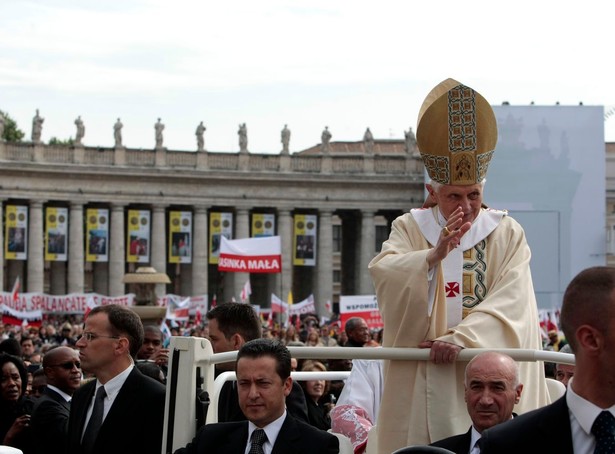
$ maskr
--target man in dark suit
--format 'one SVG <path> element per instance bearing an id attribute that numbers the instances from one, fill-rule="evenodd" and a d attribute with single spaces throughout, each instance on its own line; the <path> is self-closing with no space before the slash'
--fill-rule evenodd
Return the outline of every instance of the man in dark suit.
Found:
<path id="1" fill-rule="evenodd" d="M 134 365 L 133 359 L 142 345 L 144 336 L 142 323 L 138 315 L 127 307 L 118 305 L 105 305 L 92 309 L 86 319 L 83 333 L 76 345 L 80 351 L 79 357 L 84 371 L 96 377 L 75 392 L 72 400 L 69 427 L 68 453 L 73 454 L 107 453 L 122 454 L 159 454 L 162 450 L 162 437 L 165 406 L 165 387 L 159 382 L 142 374 Z"/>
<path id="2" fill-rule="evenodd" d="M 41 395 L 36 401 L 31 417 L 32 449 L 34 454 L 46 454 L 52 452 L 63 452 L 66 448 L 71 397 L 81 384 L 81 365 L 79 359 L 79 352 L 71 347 L 59 346 L 49 350 L 44 356 L 42 365 L 47 384 Z"/>
<path id="3" fill-rule="evenodd" d="M 250 305 L 238 303 L 225 303 L 217 306 L 208 312 L 206 316 L 209 321 L 209 337 L 214 353 L 220 353 L 239 350 L 242 345 L 251 340 L 261 338 L 261 323 L 258 316 Z M 226 382 L 220 391 L 218 413 L 218 422 L 243 421 L 247 419 L 240 407 L 238 400 L 235 382 Z M 293 381 L 291 391 L 286 400 L 286 405 L 289 413 L 296 418 L 308 423 L 307 403 L 302 389 L 298 383 Z M 233 370 L 234 362 L 220 364 L 216 365 L 216 373 Z"/>
<path id="4" fill-rule="evenodd" d="M 336 436 L 297 420 L 286 411 L 285 400 L 291 390 L 292 382 L 290 375 L 290 351 L 277 340 L 267 339 L 255 339 L 244 344 L 239 350 L 235 366 L 237 377 L 239 404 L 248 421 L 206 424 L 185 448 L 178 449 L 174 454 L 223 454 L 247 452 L 249 445 L 252 452 L 278 454 L 326 454 L 339 453 L 339 442 Z"/>
<path id="5" fill-rule="evenodd" d="M 473 357 L 466 367 L 464 382 L 467 410 L 473 424 L 466 433 L 450 437 L 434 442 L 431 446 L 442 447 L 459 454 L 471 454 L 480 453 L 480 448 L 477 444 L 483 431 L 489 428 L 513 418 L 513 407 L 520 399 L 523 386 L 519 381 L 519 371 L 517 363 L 509 356 L 498 352 L 486 352 Z"/>
<path id="6" fill-rule="evenodd" d="M 485 431 L 483 435 L 483 453 L 556 452 L 560 454 L 611 452 L 615 441 L 615 423 L 613 415 L 615 403 L 615 356 L 612 351 L 615 340 L 615 268 L 599 266 L 586 269 L 575 276 L 564 293 L 560 322 L 565 336 L 575 355 L 575 375 L 570 381 L 565 395 L 550 405 L 519 416 L 512 421 Z M 610 428 L 602 434 L 600 428 Z"/>

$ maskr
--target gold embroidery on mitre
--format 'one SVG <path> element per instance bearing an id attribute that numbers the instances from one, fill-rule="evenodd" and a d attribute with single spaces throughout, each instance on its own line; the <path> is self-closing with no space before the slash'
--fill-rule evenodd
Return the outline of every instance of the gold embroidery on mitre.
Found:
<path id="1" fill-rule="evenodd" d="M 431 179 L 442 184 L 469 185 L 478 183 L 485 179 L 489 163 L 497 141 L 497 124 L 493 110 L 486 100 L 476 91 L 452 79 L 447 79 L 432 89 L 425 99 L 419 113 L 416 138 L 418 147 L 426 169 Z"/>

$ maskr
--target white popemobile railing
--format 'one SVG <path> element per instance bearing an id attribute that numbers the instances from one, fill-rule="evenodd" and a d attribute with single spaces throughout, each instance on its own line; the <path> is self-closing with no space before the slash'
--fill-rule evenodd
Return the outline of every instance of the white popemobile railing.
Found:
<path id="1" fill-rule="evenodd" d="M 224 372 L 214 380 L 214 364 L 235 361 L 237 351 L 214 354 L 210 343 L 206 338 L 184 337 L 172 337 L 169 348 L 170 354 L 168 371 L 162 454 L 168 454 L 185 445 L 192 440 L 198 428 L 204 424 L 217 422 L 218 395 L 225 381 L 235 380 L 235 372 Z M 289 347 L 292 356 L 301 359 L 362 359 L 429 360 L 429 350 L 413 348 L 385 348 L 311 347 Z M 575 355 L 541 350 L 499 349 L 462 349 L 457 360 L 468 361 L 481 352 L 496 351 L 508 354 L 517 361 L 538 361 L 571 364 L 575 363 Z M 348 378 L 349 372 L 293 372 L 292 377 L 297 380 L 319 379 L 336 380 Z"/>

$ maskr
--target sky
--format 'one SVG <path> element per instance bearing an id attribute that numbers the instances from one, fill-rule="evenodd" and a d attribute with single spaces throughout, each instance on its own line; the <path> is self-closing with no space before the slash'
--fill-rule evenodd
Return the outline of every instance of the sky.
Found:
<path id="1" fill-rule="evenodd" d="M 42 141 L 75 137 L 75 119 L 80 115 L 86 127 L 84 145 L 113 147 L 113 125 L 120 117 L 125 147 L 151 149 L 155 146 L 154 125 L 159 117 L 164 125 L 164 146 L 173 150 L 196 150 L 195 130 L 201 120 L 206 127 L 205 146 L 208 151 L 238 152 L 238 126 L 246 122 L 250 153 L 280 153 L 280 132 L 286 123 L 291 131 L 290 152 L 296 152 L 318 144 L 325 125 L 330 129 L 333 141 L 360 141 L 368 126 L 376 139 L 402 139 L 409 127 L 416 131 L 416 119 L 424 97 L 438 82 L 451 77 L 479 91 L 491 104 L 535 105 L 594 105 L 605 106 L 605 141 L 615 141 L 615 100 L 613 59 L 615 3 L 610 1 L 520 0 L 513 2 L 482 1 L 338 0 L 124 0 L 120 1 L 64 0 L 0 0 L 0 109 L 15 119 L 29 141 L 36 108 L 44 119 Z"/>

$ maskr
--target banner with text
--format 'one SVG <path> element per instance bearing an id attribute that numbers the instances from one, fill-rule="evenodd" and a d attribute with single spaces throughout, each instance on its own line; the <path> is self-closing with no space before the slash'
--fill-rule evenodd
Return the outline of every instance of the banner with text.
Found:
<path id="1" fill-rule="evenodd" d="M 150 239 L 151 217 L 149 210 L 128 210 L 127 235 L 127 242 L 126 259 L 128 263 L 149 263 L 150 251 Z"/>
<path id="2" fill-rule="evenodd" d="M 317 215 L 312 215 L 299 214 L 294 216 L 293 254 L 293 264 L 299 266 L 316 266 Z"/>
<path id="3" fill-rule="evenodd" d="M 171 211 L 169 214 L 169 263 L 183 263 L 187 264 L 192 262 L 192 212 L 184 211 Z"/>
<path id="4" fill-rule="evenodd" d="M 309 313 L 316 313 L 314 298 L 313 294 L 311 294 L 304 300 L 298 303 L 293 304 L 289 305 L 281 300 L 281 299 L 272 293 L 271 296 L 271 313 L 285 313 L 289 315 L 289 316 L 306 314 Z"/>
<path id="5" fill-rule="evenodd" d="M 86 262 L 108 262 L 108 242 L 109 220 L 109 213 L 108 209 L 89 208 L 86 212 Z"/>
<path id="6" fill-rule="evenodd" d="M 68 222 L 68 209 L 64 207 L 47 207 L 45 216 L 46 220 L 45 245 L 45 261 L 67 261 L 67 240 L 68 234 L 67 230 Z"/>
<path id="7" fill-rule="evenodd" d="M 28 214 L 28 206 L 6 205 L 6 212 L 5 243 L 5 258 L 8 260 L 27 260 L 27 254 Z"/>
<path id="8" fill-rule="evenodd" d="M 258 237 L 271 236 L 275 235 L 275 214 L 259 213 L 253 213 L 252 216 L 252 237 Z"/>
<path id="9" fill-rule="evenodd" d="M 30 312 L 39 310 L 45 313 L 84 313 L 90 308 L 102 305 L 116 304 L 127 306 L 133 306 L 135 302 L 135 296 L 133 293 L 112 297 L 94 293 L 75 293 L 64 295 L 51 295 L 43 293 L 19 293 L 17 300 L 13 300 L 12 292 L 0 292 L 0 304 L 19 312 Z M 189 300 L 189 314 L 194 315 L 198 309 L 203 313 L 208 312 L 207 295 L 201 295 L 189 297 L 183 297 L 171 294 L 159 296 L 157 302 L 158 306 L 168 307 L 169 304 L 174 305 L 179 301 Z"/>
<path id="10" fill-rule="evenodd" d="M 210 215 L 209 242 L 210 246 L 209 253 L 209 264 L 218 264 L 218 260 L 220 251 L 221 238 L 222 236 L 228 239 L 232 239 L 233 225 L 233 213 L 225 212 L 211 212 Z"/>
<path id="11" fill-rule="evenodd" d="M 270 237 L 250 238 L 232 240 L 222 237 L 220 251 L 218 267 L 220 271 L 257 273 L 281 273 L 281 243 L 279 235 Z"/>
<path id="12" fill-rule="evenodd" d="M 376 329 L 383 328 L 384 324 L 379 311 L 377 300 L 375 295 L 354 295 L 350 296 L 340 296 L 340 300 L 339 304 L 340 310 L 340 319 L 342 323 L 342 328 L 344 327 L 347 320 L 352 317 L 360 317 L 365 320 L 370 329 Z"/>

